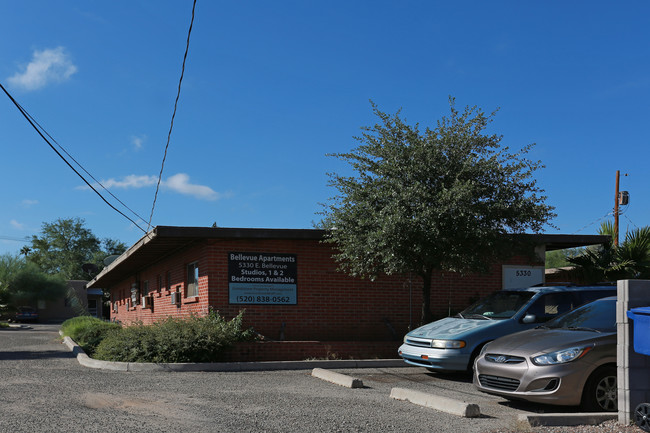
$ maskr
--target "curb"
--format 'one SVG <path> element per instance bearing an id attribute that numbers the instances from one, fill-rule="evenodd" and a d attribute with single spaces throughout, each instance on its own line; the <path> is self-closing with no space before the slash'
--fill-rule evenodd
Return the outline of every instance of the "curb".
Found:
<path id="1" fill-rule="evenodd" d="M 90 368 L 116 371 L 139 372 L 156 372 L 160 371 L 173 372 L 234 372 L 280 370 L 307 370 L 317 368 L 334 368 L 338 369 L 369 368 L 409 367 L 400 359 L 340 360 L 281 361 L 247 362 L 194 363 L 149 363 L 127 362 L 117 362 L 97 360 L 89 357 L 77 343 L 69 337 L 65 336 L 63 342 L 75 355 L 80 365 Z"/>
<path id="2" fill-rule="evenodd" d="M 618 414 L 613 412 L 607 413 L 574 413 L 536 414 L 532 415 L 524 414 L 519 414 L 519 420 L 526 422 L 532 427 L 543 426 L 567 426 L 590 425 L 596 425 L 609 420 L 618 419 Z"/>
<path id="3" fill-rule="evenodd" d="M 3 328 L 1 329 L 8 330 L 12 330 L 12 331 L 16 330 L 25 329 L 33 329 L 33 328 L 27 325 L 23 324 L 8 323 L 9 326 L 7 328 Z"/>
<path id="4" fill-rule="evenodd" d="M 136 363 L 103 361 L 90 358 L 77 343 L 69 337 L 64 337 L 63 342 L 76 357 L 80 365 L 91 368 L 115 371 L 134 372 L 230 372 L 288 370 L 303 370 L 312 369 L 312 376 L 349 388 L 364 388 L 363 382 L 359 379 L 323 369 L 328 367 L 341 369 L 370 368 L 409 367 L 401 360 L 376 359 L 371 360 L 285 361 L 224 363 Z M 480 417 L 480 409 L 478 405 L 407 389 L 401 388 L 392 388 L 390 397 L 397 400 L 408 401 L 415 404 L 451 414 L 469 418 Z M 619 418 L 616 413 L 561 413 L 559 414 L 520 414 L 518 419 L 528 423 L 531 427 L 542 426 L 563 426 L 596 425 L 606 421 Z"/>
<path id="5" fill-rule="evenodd" d="M 433 395 L 418 391 L 400 388 L 392 388 L 390 397 L 394 399 L 408 401 L 415 404 L 451 414 L 469 418 L 480 417 L 480 409 L 478 405 L 459 401 L 445 397 Z"/>
<path id="6" fill-rule="evenodd" d="M 339 373 L 327 370 L 320 368 L 314 368 L 312 372 L 312 376 L 342 386 L 350 388 L 363 388 L 364 386 L 362 380 L 355 378 Z"/>

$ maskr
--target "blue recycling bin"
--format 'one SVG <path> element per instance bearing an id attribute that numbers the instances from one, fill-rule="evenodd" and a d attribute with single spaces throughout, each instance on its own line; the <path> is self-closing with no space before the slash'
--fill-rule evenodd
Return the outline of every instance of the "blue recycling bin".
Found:
<path id="1" fill-rule="evenodd" d="M 634 349 L 638 354 L 650 355 L 650 307 L 640 307 L 638 308 L 634 308 L 628 311 L 627 315 L 629 319 L 633 320 L 634 326 Z"/>

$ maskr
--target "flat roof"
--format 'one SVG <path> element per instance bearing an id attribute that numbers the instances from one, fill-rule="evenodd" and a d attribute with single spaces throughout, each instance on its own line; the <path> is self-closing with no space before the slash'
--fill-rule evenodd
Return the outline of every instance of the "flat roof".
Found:
<path id="1" fill-rule="evenodd" d="M 326 230 L 314 229 L 273 229 L 251 228 L 191 227 L 167 226 L 157 226 L 145 235 L 125 252 L 102 270 L 94 279 L 87 284 L 86 288 L 109 288 L 137 273 L 143 269 L 181 250 L 208 239 L 247 239 L 270 240 L 274 239 L 287 240 L 322 240 L 326 234 Z M 523 236 L 529 237 L 538 245 L 545 245 L 548 251 L 553 250 L 600 244 L 610 239 L 608 236 L 594 235 L 532 234 Z"/>

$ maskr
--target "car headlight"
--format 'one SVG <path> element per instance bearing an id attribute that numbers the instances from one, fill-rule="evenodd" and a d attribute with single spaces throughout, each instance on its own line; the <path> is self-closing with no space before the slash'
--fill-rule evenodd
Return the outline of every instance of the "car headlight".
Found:
<path id="1" fill-rule="evenodd" d="M 489 343 L 487 343 L 482 346 L 482 347 L 479 354 L 479 357 L 486 353 L 487 349 L 489 345 Z"/>
<path id="2" fill-rule="evenodd" d="M 461 340 L 446 340 L 434 339 L 431 343 L 431 348 L 446 349 L 459 349 L 465 347 L 466 343 Z"/>
<path id="3" fill-rule="evenodd" d="M 533 363 L 537 365 L 555 365 L 570 362 L 578 359 L 585 355 L 593 347 L 589 346 L 590 347 L 575 347 L 561 350 L 538 356 L 532 358 Z"/>

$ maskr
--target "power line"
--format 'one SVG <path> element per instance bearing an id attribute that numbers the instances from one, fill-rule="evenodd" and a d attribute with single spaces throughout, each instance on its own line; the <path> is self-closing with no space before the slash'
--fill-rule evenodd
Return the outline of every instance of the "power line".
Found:
<path id="1" fill-rule="evenodd" d="M 186 47 L 182 63 L 181 75 L 179 80 L 177 93 L 175 101 L 168 134 L 167 141 L 165 148 L 161 167 L 155 193 L 150 216 L 147 228 L 147 232 L 151 226 L 152 220 L 162 176 L 166 159 L 175 117 L 181 90 L 181 86 L 184 74 L 186 61 L 189 49 L 190 38 L 192 30 L 195 14 L 196 0 L 194 0 L 192 9 L 191 18 L 186 43 Z"/>
<path id="2" fill-rule="evenodd" d="M 21 238 L 17 237 L 5 236 L 0 236 L 0 240 L 4 240 L 22 242 L 29 242 L 31 238 L 27 237 Z"/>
<path id="3" fill-rule="evenodd" d="M 626 215 L 622 215 L 637 229 L 639 229 L 639 227 Z"/>
<path id="4" fill-rule="evenodd" d="M 1 83 L 0 87 L 30 124 L 41 137 L 60 158 L 89 186 L 107 205 L 127 219 L 137 227 L 137 228 L 146 233 L 138 224 L 113 205 L 82 176 L 70 163 L 52 144 L 45 136 L 32 120 L 30 115 L 26 111 L 11 95 Z"/>
<path id="5" fill-rule="evenodd" d="M 611 212 L 609 212 L 603 216 L 596 220 L 584 226 L 578 230 L 573 233 L 574 234 L 576 234 L 597 223 L 608 217 L 613 215 L 614 214 L 613 211 Z"/>
<path id="6" fill-rule="evenodd" d="M 86 170 L 84 166 L 80 163 L 62 146 L 47 132 L 43 126 L 39 124 L 37 120 L 18 103 L 17 103 L 20 110 L 24 112 L 43 132 L 54 143 L 79 167 L 103 189 L 123 206 L 142 221 L 146 223 L 146 220 L 130 208 L 115 195 L 109 190 L 98 180 L 89 172 Z"/>

